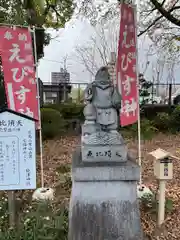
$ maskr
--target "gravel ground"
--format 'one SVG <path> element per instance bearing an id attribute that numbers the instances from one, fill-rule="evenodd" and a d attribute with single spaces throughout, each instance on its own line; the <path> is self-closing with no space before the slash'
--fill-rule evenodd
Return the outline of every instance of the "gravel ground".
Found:
<path id="1" fill-rule="evenodd" d="M 174 159 L 173 163 L 174 167 L 174 176 L 172 181 L 168 181 L 167 185 L 166 198 L 173 200 L 173 211 L 166 215 L 165 224 L 159 229 L 156 228 L 156 218 L 153 214 L 146 212 L 142 211 L 142 224 L 144 231 L 147 235 L 147 239 L 154 239 L 161 240 L 166 239 L 171 240 L 180 239 L 180 161 Z M 48 141 L 44 143 L 44 171 L 45 185 L 48 187 L 53 187 L 57 186 L 59 179 L 57 172 L 58 167 L 64 164 L 71 163 L 72 154 L 74 149 L 79 143 L 79 137 L 64 137 L 60 139 Z M 151 140 L 144 141 L 142 145 L 142 159 L 143 179 L 143 183 L 150 187 L 153 191 L 157 189 L 157 182 L 153 175 L 153 161 L 152 157 L 147 154 L 159 147 L 171 152 L 175 156 L 180 157 L 180 135 L 167 135 L 159 134 Z M 127 143 L 130 151 L 137 159 L 137 141 L 131 140 L 127 140 Z M 63 192 L 61 199 L 70 197 L 68 193 Z"/>

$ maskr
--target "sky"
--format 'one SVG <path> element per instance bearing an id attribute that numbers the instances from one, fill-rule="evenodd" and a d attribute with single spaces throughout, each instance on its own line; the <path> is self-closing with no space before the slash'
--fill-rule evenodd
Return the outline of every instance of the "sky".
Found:
<path id="1" fill-rule="evenodd" d="M 71 77 L 71 82 L 76 83 L 90 82 L 92 78 L 91 74 L 85 70 L 85 68 L 79 61 L 75 56 L 75 49 L 77 45 L 85 45 L 91 37 L 93 30 L 91 26 L 88 21 L 79 19 L 73 20 L 66 24 L 65 28 L 60 30 L 57 32 L 54 30 L 49 30 L 53 38 L 48 46 L 45 47 L 44 52 L 44 57 L 40 60 L 38 70 L 38 74 L 43 82 L 51 82 L 51 72 L 58 72 L 63 65 L 64 59 L 67 58 L 67 69 L 70 73 Z M 139 49 L 138 56 L 139 68 L 142 73 L 146 67 L 146 61 L 151 61 L 147 68 L 145 75 L 148 80 L 152 80 L 152 77 L 157 74 L 156 68 L 157 64 L 157 56 L 155 55 L 147 58 L 147 53 L 149 49 L 151 42 L 147 37 L 143 37 L 140 39 L 138 39 L 138 43 Z M 161 82 L 166 82 L 169 77 L 168 68 L 165 64 L 161 78 Z M 180 75 L 180 67 L 177 65 L 174 74 L 175 81 L 180 83 L 179 77 Z"/>
<path id="2" fill-rule="evenodd" d="M 88 23 L 81 20 L 76 20 L 74 23 L 70 23 L 66 25 L 65 29 L 60 30 L 59 32 L 53 31 L 48 31 L 52 34 L 52 38 L 55 36 L 51 41 L 49 45 L 45 47 L 44 52 L 44 58 L 41 59 L 39 63 L 38 72 L 39 77 L 41 78 L 43 82 L 51 82 L 51 72 L 56 72 L 60 71 L 60 68 L 64 66 L 64 59 L 67 58 L 67 70 L 71 73 L 71 82 L 88 82 L 89 74 L 86 72 L 84 72 L 84 67 L 78 62 L 76 58 L 72 57 L 75 55 L 75 48 L 77 45 L 82 43 L 82 46 L 90 38 L 91 34 L 91 27 Z"/>

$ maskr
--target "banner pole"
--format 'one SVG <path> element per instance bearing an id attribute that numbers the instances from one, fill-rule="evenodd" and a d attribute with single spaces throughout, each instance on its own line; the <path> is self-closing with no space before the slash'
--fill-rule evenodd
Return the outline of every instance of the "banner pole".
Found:
<path id="1" fill-rule="evenodd" d="M 138 30 L 137 32 L 138 26 L 138 4 L 138 0 L 134 6 L 135 18 L 135 24 L 136 28 L 135 28 L 136 48 L 136 64 L 137 80 L 137 92 L 138 108 L 138 163 L 140 167 L 140 177 L 139 184 L 141 187 L 142 183 L 142 165 L 141 144 L 141 124 L 140 113 L 140 109 L 139 92 L 139 76 L 138 69 L 139 71 L 138 64 L 138 36 L 137 38 Z"/>
<path id="2" fill-rule="evenodd" d="M 34 52 L 35 59 L 36 75 L 37 92 L 38 104 L 39 121 L 39 136 L 40 152 L 40 160 L 41 176 L 41 187 L 44 188 L 44 173 L 43 156 L 43 152 L 42 135 L 42 128 L 41 119 L 40 102 L 39 85 L 38 73 L 37 68 L 37 61 L 38 63 L 37 56 L 36 39 L 35 31 L 35 27 L 33 27 L 33 36 Z"/>

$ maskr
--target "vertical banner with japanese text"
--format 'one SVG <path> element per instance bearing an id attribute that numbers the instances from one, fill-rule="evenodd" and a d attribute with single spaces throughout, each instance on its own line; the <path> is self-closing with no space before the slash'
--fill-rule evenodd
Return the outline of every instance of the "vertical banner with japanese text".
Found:
<path id="1" fill-rule="evenodd" d="M 138 119 L 138 112 L 139 108 L 138 97 L 138 93 L 137 68 L 136 66 L 137 62 L 136 53 L 137 55 L 136 31 L 135 11 L 134 7 L 128 4 L 121 4 L 121 11 L 120 32 L 118 48 L 117 69 L 117 84 L 120 90 L 122 97 L 122 105 L 121 109 L 120 118 L 121 126 L 126 126 L 135 123 Z"/>
<path id="2" fill-rule="evenodd" d="M 14 28 L 3 26 L 5 27 L 0 27 L 0 37 L 1 35 L 0 44 L 0 52 L 2 59 L 2 63 L 4 75 L 4 83 L 6 92 L 8 108 L 20 113 L 27 115 L 39 121 L 38 101 L 37 94 L 37 87 L 36 83 L 34 62 L 31 33 L 28 28 L 22 28 L 18 27 Z"/>

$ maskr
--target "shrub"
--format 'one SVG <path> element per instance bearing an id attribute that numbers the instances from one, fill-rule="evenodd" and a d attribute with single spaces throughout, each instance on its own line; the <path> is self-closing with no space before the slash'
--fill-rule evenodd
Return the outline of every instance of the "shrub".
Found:
<path id="1" fill-rule="evenodd" d="M 142 119 L 141 122 L 141 135 L 142 139 L 151 139 L 154 135 L 157 130 L 153 125 L 153 122 L 147 119 Z M 125 128 L 128 131 L 128 135 L 131 135 L 133 137 L 137 137 L 138 135 L 138 123 L 136 123 L 132 125 Z"/>
<path id="2" fill-rule="evenodd" d="M 63 103 L 59 104 L 50 104 L 43 107 L 46 108 L 50 108 L 58 110 L 61 114 L 64 119 L 77 119 L 82 120 L 84 119 L 83 112 L 84 104 L 68 103 Z"/>
<path id="3" fill-rule="evenodd" d="M 164 112 L 160 112 L 162 113 L 158 113 L 156 117 L 155 117 L 153 121 L 154 125 L 159 131 L 166 132 L 170 130 L 171 128 L 171 119 L 169 114 Z"/>
<path id="4" fill-rule="evenodd" d="M 141 199 L 140 200 L 140 204 L 141 208 L 144 212 L 148 212 L 156 214 L 158 213 L 158 209 L 159 201 L 157 199 L 157 193 L 152 192 L 154 193 L 152 194 L 147 194 L 143 195 Z M 172 212 L 173 208 L 173 201 L 171 199 L 167 199 L 166 197 L 165 204 L 165 212 L 168 213 Z"/>
<path id="5" fill-rule="evenodd" d="M 47 108 L 43 108 L 41 109 L 41 113 L 42 129 L 43 139 L 50 139 L 55 137 L 65 132 L 66 130 L 66 123 L 59 111 L 55 110 L 56 109 Z"/>
<path id="6" fill-rule="evenodd" d="M 60 109 L 60 111 L 62 115 L 65 119 L 76 119 L 83 120 L 84 118 L 83 112 L 84 106 L 83 104 L 69 103 L 64 103 L 66 104 L 61 104 Z"/>
<path id="7" fill-rule="evenodd" d="M 67 240 L 68 230 L 68 211 L 65 207 L 56 208 L 51 204 L 47 202 L 34 203 L 27 207 L 26 211 L 22 214 L 19 225 L 14 228 L 8 228 L 8 223 L 3 225 L 3 229 L 1 226 L 0 237 L 1 240 L 21 240 L 19 239 L 28 240 L 40 239 L 63 240 Z M 8 208 L 7 211 L 8 213 Z"/>
<path id="8" fill-rule="evenodd" d="M 180 105 L 178 105 L 173 111 L 171 115 L 171 122 L 172 130 L 175 131 L 180 131 Z"/>

